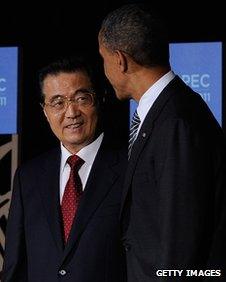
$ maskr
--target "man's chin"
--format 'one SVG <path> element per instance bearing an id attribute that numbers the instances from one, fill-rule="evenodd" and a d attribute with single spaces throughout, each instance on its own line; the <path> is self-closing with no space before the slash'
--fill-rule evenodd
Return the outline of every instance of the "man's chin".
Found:
<path id="1" fill-rule="evenodd" d="M 73 154 L 74 154 L 81 150 L 86 144 L 86 143 L 81 140 L 75 140 L 71 139 L 73 140 L 69 140 L 62 142 L 64 146 L 67 150 Z"/>

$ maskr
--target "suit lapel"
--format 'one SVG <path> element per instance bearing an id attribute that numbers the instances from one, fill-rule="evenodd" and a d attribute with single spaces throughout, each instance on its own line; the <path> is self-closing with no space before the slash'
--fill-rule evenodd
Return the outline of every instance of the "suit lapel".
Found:
<path id="1" fill-rule="evenodd" d="M 122 215 L 123 209 L 132 180 L 135 168 L 136 168 L 137 162 L 142 151 L 147 141 L 151 135 L 155 120 L 157 119 L 165 105 L 172 96 L 175 91 L 174 92 L 175 86 L 175 84 L 180 84 L 180 79 L 176 76 L 163 90 L 158 97 L 149 111 L 144 121 L 140 130 L 137 138 L 133 146 L 130 159 L 128 165 L 125 180 L 123 192 L 122 197 L 122 203 L 121 207 L 120 216 Z"/>
<path id="2" fill-rule="evenodd" d="M 42 174 L 40 176 L 40 192 L 47 218 L 50 228 L 53 237 L 56 244 L 60 251 L 63 251 L 63 242 L 61 226 L 60 200 L 59 199 L 59 185 L 60 163 L 60 150 L 56 149 L 49 155 L 47 160 L 43 162 L 42 170 Z"/>
<path id="3" fill-rule="evenodd" d="M 76 217 L 72 227 L 72 229 L 65 249 L 63 258 L 64 260 L 76 245 L 86 227 L 86 226 L 93 215 L 106 196 L 109 191 L 117 178 L 117 173 L 113 170 L 116 160 L 115 155 L 107 150 L 103 143 L 100 148 L 92 167 L 80 204 Z"/>

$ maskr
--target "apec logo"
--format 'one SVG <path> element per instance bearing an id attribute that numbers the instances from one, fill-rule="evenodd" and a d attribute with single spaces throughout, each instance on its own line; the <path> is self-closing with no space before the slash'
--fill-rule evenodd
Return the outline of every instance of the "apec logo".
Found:
<path id="1" fill-rule="evenodd" d="M 199 93 L 205 102 L 207 102 L 207 103 L 211 101 L 210 87 L 210 83 L 211 79 L 210 74 L 204 73 L 205 74 L 201 74 L 195 73 L 197 74 L 182 74 L 181 77 L 185 83 L 191 87 L 194 90 Z"/>
<path id="2" fill-rule="evenodd" d="M 5 94 L 6 90 L 6 80 L 5 78 L 1 78 L 0 76 L 0 106 L 6 106 L 7 100 L 6 96 L 1 96 Z"/>
<path id="3" fill-rule="evenodd" d="M 200 94 L 203 99 L 207 104 L 217 120 L 221 125 L 222 121 L 222 42 L 201 42 L 199 43 L 178 43 L 170 44 L 170 59 L 172 68 L 176 74 L 180 76 L 186 84 L 190 86 L 194 91 Z"/>
<path id="4" fill-rule="evenodd" d="M 200 95 L 207 104 L 217 120 L 220 125 L 222 124 L 222 42 L 201 42 L 199 43 L 174 43 L 170 44 L 170 61 L 173 71 L 182 78 L 182 80 L 196 92 L 200 94 Z M 130 121 L 137 105 L 133 100 L 130 104 Z"/>
<path id="5" fill-rule="evenodd" d="M 13 134 L 17 133 L 17 116 L 18 82 L 18 47 L 0 47 L 0 134 Z"/>

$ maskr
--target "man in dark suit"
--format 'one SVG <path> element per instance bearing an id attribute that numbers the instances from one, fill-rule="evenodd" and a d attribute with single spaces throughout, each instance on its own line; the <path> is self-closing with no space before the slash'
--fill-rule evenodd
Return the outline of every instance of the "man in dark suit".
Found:
<path id="1" fill-rule="evenodd" d="M 137 4 L 129 4 L 118 9 L 109 14 L 103 22 L 99 34 L 99 50 L 104 62 L 105 73 L 114 88 L 116 95 L 119 99 L 133 99 L 139 102 L 130 137 L 130 155 L 124 188 L 121 215 L 124 233 L 124 245 L 127 252 L 127 269 L 129 282 L 172 281 L 187 281 L 188 277 L 186 270 L 197 270 L 196 280 L 208 278 L 211 270 L 211 277 L 215 282 L 220 275 L 226 279 L 225 267 L 226 253 L 225 187 L 225 146 L 223 132 L 200 95 L 194 92 L 170 69 L 169 58 L 169 46 L 164 26 L 159 17 L 146 6 Z M 203 276 L 201 270 L 207 270 Z M 183 270 L 180 273 L 173 270 Z M 161 270 L 172 270 L 169 272 Z"/>
<path id="2" fill-rule="evenodd" d="M 82 59 L 63 59 L 49 65 L 40 72 L 40 84 L 43 97 L 43 109 L 52 131 L 60 141 L 60 148 L 57 148 L 34 159 L 21 166 L 16 172 L 12 200 L 7 227 L 6 244 L 2 282 L 50 282 L 63 281 L 80 282 L 125 281 L 123 257 L 120 245 L 119 213 L 120 207 L 122 182 L 126 160 L 120 152 L 109 147 L 101 127 L 99 115 L 101 108 L 101 94 L 92 69 Z M 80 161 L 77 173 L 74 168 L 70 167 L 72 158 Z"/>

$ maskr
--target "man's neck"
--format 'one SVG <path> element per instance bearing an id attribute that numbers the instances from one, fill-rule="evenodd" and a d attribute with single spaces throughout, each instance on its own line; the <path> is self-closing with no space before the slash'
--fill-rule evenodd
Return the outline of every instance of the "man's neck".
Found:
<path id="1" fill-rule="evenodd" d="M 132 98 L 138 102 L 144 93 L 157 81 L 168 72 L 170 71 L 170 67 L 162 67 L 146 68 L 142 67 L 137 71 L 131 79 L 131 84 L 130 84 L 133 90 L 131 93 L 132 93 Z"/>

